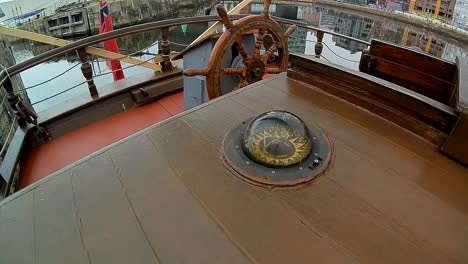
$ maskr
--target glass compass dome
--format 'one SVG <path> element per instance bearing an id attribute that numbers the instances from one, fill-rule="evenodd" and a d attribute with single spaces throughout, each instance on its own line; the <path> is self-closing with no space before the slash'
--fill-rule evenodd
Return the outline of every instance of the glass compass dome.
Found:
<path id="1" fill-rule="evenodd" d="M 298 164 L 305 160 L 310 154 L 313 146 L 313 142 L 310 137 L 309 129 L 303 121 L 293 114 L 285 111 L 270 111 L 257 117 L 250 122 L 242 136 L 242 148 L 245 154 L 253 161 L 264 166 L 274 168 L 283 168 L 293 166 Z"/>

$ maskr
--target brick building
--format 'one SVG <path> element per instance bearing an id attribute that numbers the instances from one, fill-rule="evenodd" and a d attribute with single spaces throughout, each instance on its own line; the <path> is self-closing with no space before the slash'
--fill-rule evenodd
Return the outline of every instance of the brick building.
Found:
<path id="1" fill-rule="evenodd" d="M 434 15 L 434 17 L 442 18 L 448 21 L 452 21 L 454 10 L 456 0 L 412 0 L 410 3 L 410 12 L 422 12 Z"/>

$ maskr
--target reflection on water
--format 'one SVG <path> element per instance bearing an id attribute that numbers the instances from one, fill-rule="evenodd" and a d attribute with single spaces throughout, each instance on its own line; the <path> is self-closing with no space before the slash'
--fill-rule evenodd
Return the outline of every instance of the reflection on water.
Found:
<path id="1" fill-rule="evenodd" d="M 135 54 L 132 56 L 143 61 L 149 60 L 159 52 L 159 47 L 160 31 L 155 31 L 139 33 L 119 38 L 118 41 L 122 54 Z M 62 57 L 55 58 L 47 63 L 43 63 L 20 74 L 24 82 L 26 88 L 54 77 L 63 71 L 80 63 L 78 56 L 74 53 L 69 53 Z M 43 85 L 28 90 L 28 94 L 33 104 L 51 95 L 84 81 L 84 78 L 78 65 L 64 75 L 57 78 Z M 198 23 L 180 27 L 182 26 L 172 28 L 169 33 L 169 39 L 174 42 L 171 46 L 172 51 L 180 51 L 186 46 L 176 45 L 175 43 L 186 44 L 191 42 L 208 28 L 208 23 Z M 37 44 L 33 45 L 28 41 L 16 43 L 13 47 L 17 63 L 21 62 L 54 48 L 53 46 Z M 76 96 L 80 94 L 87 93 L 87 85 L 83 84 L 76 88 L 58 96 L 34 105 L 34 108 L 39 112 L 64 101 L 71 100 Z M 93 68 L 94 75 L 99 75 L 110 71 L 104 59 L 89 55 L 89 59 Z M 141 73 L 150 71 L 152 70 L 122 62 L 126 78 Z M 112 74 L 108 74 L 94 78 L 95 83 L 98 88 L 113 81 Z"/>
<path id="2" fill-rule="evenodd" d="M 406 46 L 413 46 L 428 54 L 454 62 L 456 56 L 467 57 L 467 46 L 457 42 L 412 26 L 377 16 L 365 17 L 352 13 L 335 11 L 311 4 L 299 5 L 272 4 L 270 10 L 272 15 L 305 22 L 309 25 L 332 31 L 366 41 L 376 38 L 396 44 Z M 366 45 L 338 37 L 325 34 L 323 39 L 324 47 L 322 54 L 324 58 L 334 63 L 357 70 L 361 53 Z M 145 32 L 119 38 L 118 42 L 122 53 L 127 54 L 141 51 L 133 56 L 142 60 L 149 60 L 159 51 L 157 42 L 160 37 L 159 30 Z M 25 86 L 30 86 L 48 79 L 79 63 L 78 57 L 73 52 L 21 73 Z M 46 97 L 63 90 L 84 80 L 79 65 L 64 75 L 44 85 L 28 90 L 29 97 L 33 103 Z M 185 47 L 177 44 L 189 44 L 208 27 L 208 23 L 200 23 L 174 27 L 170 29 L 169 38 L 173 43 L 170 48 L 178 52 Z M 291 37 L 289 41 L 289 47 L 291 51 L 313 55 L 316 37 L 314 31 L 309 31 L 303 28 L 298 28 Z M 54 48 L 49 45 L 34 44 L 25 41 L 16 43 L 12 46 L 17 62 L 23 61 Z M 77 94 L 87 93 L 86 84 L 45 102 L 34 105 L 36 111 L 42 111 L 56 104 L 73 98 Z M 109 72 L 105 62 L 101 59 L 90 56 L 94 73 L 98 74 Z M 123 62 L 124 72 L 126 77 L 152 70 L 141 67 L 135 67 Z M 249 13 L 258 14 L 263 11 L 263 3 L 254 3 L 244 8 L 240 13 Z M 112 73 L 95 78 L 95 82 L 98 88 L 112 82 Z M 186 9 L 179 13 L 184 16 L 203 15 L 206 9 L 193 10 Z M 233 8 L 238 2 L 230 1 L 223 4 L 229 9 Z M 289 25 L 282 25 L 286 30 Z"/>
<path id="3" fill-rule="evenodd" d="M 332 10 L 312 4 L 295 5 L 277 4 L 272 4 L 270 9 L 271 15 L 304 21 L 311 26 L 325 29 L 362 40 L 369 41 L 373 38 L 382 40 L 399 45 L 419 47 L 424 52 L 431 55 L 448 60 L 454 61 L 456 56 L 467 57 L 467 45 L 432 33 L 425 30 L 386 18 L 377 16 L 360 16 L 349 11 L 345 12 Z M 359 52 L 366 48 L 366 45 L 337 37 L 333 37 L 331 42 L 326 43 L 331 47 L 340 47 L 346 49 L 352 54 Z M 256 3 L 249 6 L 243 13 L 249 13 L 260 14 L 263 10 L 263 3 Z M 301 32 L 300 36 L 305 36 Z"/>

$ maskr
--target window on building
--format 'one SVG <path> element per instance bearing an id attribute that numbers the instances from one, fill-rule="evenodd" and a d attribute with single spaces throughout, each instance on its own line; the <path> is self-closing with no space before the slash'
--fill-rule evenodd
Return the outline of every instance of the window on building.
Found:
<path id="1" fill-rule="evenodd" d="M 66 24 L 70 23 L 68 15 L 67 17 L 61 17 L 59 20 L 61 25 L 62 24 Z"/>
<path id="2" fill-rule="evenodd" d="M 48 20 L 48 23 L 49 27 L 53 27 L 57 26 L 58 22 L 55 18 L 54 20 Z"/>
<path id="3" fill-rule="evenodd" d="M 78 22 L 83 20 L 82 17 L 82 13 L 80 13 L 72 15 L 72 21 L 74 22 Z"/>

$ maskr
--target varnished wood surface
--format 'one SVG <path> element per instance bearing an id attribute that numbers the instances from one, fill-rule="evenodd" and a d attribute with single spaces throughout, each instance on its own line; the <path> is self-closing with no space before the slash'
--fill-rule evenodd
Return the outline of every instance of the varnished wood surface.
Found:
<path id="1" fill-rule="evenodd" d="M 420 52 L 416 52 L 406 47 L 402 47 L 379 40 L 372 40 L 368 54 L 364 54 L 360 63 L 360 71 L 370 74 L 407 88 L 429 97 L 442 103 L 448 104 L 453 88 L 453 81 L 457 68 L 455 64 Z"/>
<path id="2" fill-rule="evenodd" d="M 317 88 L 289 79 L 283 74 L 225 96 L 151 127 L 86 158 L 8 198 L 0 204 L 0 263 L 468 263 L 468 169 L 440 154 L 436 148 L 421 138 L 369 112 L 324 93 Z M 254 115 L 273 109 L 287 110 L 322 128 L 334 144 L 335 152 L 331 167 L 327 172 L 303 188 L 285 191 L 273 191 L 250 185 L 238 179 L 223 167 L 221 159 L 221 142 L 229 128 Z"/>
<path id="3" fill-rule="evenodd" d="M 292 66 L 288 71 L 288 76 L 315 86 L 331 94 L 355 104 L 406 128 L 414 133 L 423 137 L 435 144 L 440 145 L 444 142 L 447 136 L 457 119 L 457 114 L 455 110 L 449 106 L 443 104 L 425 96 L 400 86 L 378 78 L 350 70 L 344 67 L 328 63 L 302 55 L 292 54 L 290 60 Z"/>

